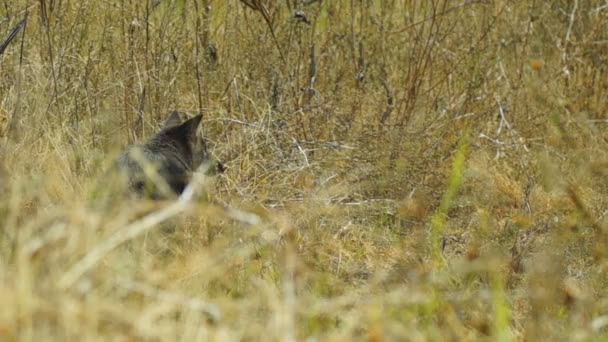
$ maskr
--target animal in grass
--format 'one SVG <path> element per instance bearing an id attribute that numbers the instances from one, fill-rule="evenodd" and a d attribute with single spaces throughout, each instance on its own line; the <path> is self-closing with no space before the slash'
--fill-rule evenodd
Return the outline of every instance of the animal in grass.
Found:
<path id="1" fill-rule="evenodd" d="M 193 173 L 205 169 L 208 176 L 224 172 L 224 165 L 210 158 L 205 141 L 197 132 L 201 122 L 202 116 L 198 115 L 183 121 L 179 113 L 174 111 L 168 117 L 159 131 L 143 144 L 130 146 L 116 161 L 116 166 L 127 182 L 129 190 L 139 196 L 152 199 L 165 199 L 180 195 L 184 190 L 190 181 Z"/>

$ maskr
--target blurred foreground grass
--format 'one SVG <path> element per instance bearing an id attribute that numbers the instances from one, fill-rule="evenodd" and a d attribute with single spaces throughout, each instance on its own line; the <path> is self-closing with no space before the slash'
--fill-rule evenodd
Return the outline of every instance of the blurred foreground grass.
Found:
<path id="1" fill-rule="evenodd" d="M 608 322 L 607 264 L 608 156 L 607 73 L 608 9 L 603 1 L 450 1 L 446 0 L 288 1 L 4 1 L 0 7 L 0 36 L 5 36 L 27 14 L 27 22 L 0 57 L 0 307 L 0 338 L 4 340 L 92 340 L 96 339 L 171 340 L 411 340 L 603 340 Z M 204 114 L 203 130 L 215 155 L 227 165 L 228 172 L 206 186 L 211 199 L 198 201 L 181 214 L 117 246 L 79 275 L 72 270 L 87 254 L 168 204 L 122 202 L 112 197 L 100 205 L 95 193 L 110 162 L 126 144 L 142 141 L 158 127 L 166 112 L 173 109 Z M 262 220 L 253 226 L 231 218 L 221 203 L 257 214 Z"/>

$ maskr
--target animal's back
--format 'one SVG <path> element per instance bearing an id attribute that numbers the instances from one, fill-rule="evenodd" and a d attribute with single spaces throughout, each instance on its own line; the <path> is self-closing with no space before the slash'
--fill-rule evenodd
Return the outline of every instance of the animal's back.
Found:
<path id="1" fill-rule="evenodd" d="M 162 187 L 167 184 L 169 190 L 174 194 L 179 194 L 183 191 L 189 180 L 191 171 L 187 164 L 170 148 L 164 148 L 153 145 L 147 144 L 145 145 L 137 145 L 129 147 L 119 158 L 116 164 L 118 168 L 126 177 L 128 181 L 128 187 L 138 195 L 153 198 L 157 198 L 164 197 L 172 194 L 163 194 Z M 148 172 L 143 168 L 149 168 Z"/>

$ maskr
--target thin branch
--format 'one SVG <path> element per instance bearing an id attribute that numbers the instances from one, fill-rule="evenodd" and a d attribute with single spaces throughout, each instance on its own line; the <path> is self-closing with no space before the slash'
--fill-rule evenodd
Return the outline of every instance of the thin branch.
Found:
<path id="1" fill-rule="evenodd" d="M 241 0 L 241 2 L 250 8 L 261 13 L 268 27 L 275 44 L 280 56 L 281 60 L 286 64 L 286 60 L 274 31 L 271 18 L 266 6 L 264 6 L 260 0 Z"/>
<path id="2" fill-rule="evenodd" d="M 8 34 L 0 44 L 0 55 L 2 55 L 12 40 L 16 37 L 19 32 L 25 25 L 27 17 L 27 12 L 25 16 L 22 20 L 21 20 L 12 28 Z"/>

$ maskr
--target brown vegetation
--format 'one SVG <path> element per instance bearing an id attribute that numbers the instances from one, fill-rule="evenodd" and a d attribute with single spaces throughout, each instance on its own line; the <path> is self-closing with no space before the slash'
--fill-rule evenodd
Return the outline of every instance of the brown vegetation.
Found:
<path id="1" fill-rule="evenodd" d="M 303 340 L 311 336 L 323 340 L 474 340 L 603 339 L 608 321 L 607 273 L 608 147 L 607 79 L 608 9 L 604 1 L 412 0 L 194 1 L 17 1 L 0 1 L 0 131 L 0 340 L 80 340 L 117 338 L 139 340 Z M 173 203 L 127 203 L 108 195 L 100 177 L 126 144 L 146 141 L 171 109 L 203 115 L 202 130 L 227 172 L 202 185 L 208 196 L 186 196 Z"/>

